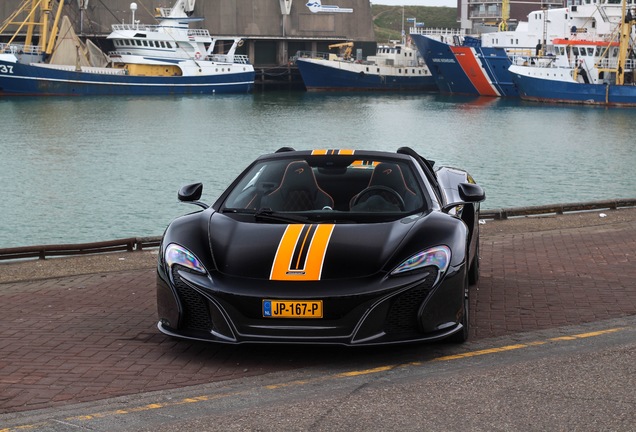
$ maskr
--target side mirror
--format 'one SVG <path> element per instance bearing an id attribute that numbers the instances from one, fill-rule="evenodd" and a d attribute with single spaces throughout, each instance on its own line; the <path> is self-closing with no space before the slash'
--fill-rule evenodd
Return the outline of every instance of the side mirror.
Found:
<path id="1" fill-rule="evenodd" d="M 458 183 L 458 189 L 459 195 L 462 201 L 450 203 L 443 207 L 442 211 L 446 213 L 450 212 L 454 208 L 462 205 L 468 203 L 475 203 L 483 201 L 486 197 L 485 192 L 482 187 L 476 184 L 466 183 Z"/>
<path id="2" fill-rule="evenodd" d="M 482 187 L 476 184 L 468 183 L 460 183 L 458 186 L 459 195 L 462 200 L 466 202 L 472 203 L 484 201 L 486 197 L 485 192 Z"/>
<path id="3" fill-rule="evenodd" d="M 203 183 L 193 183 L 195 184 L 184 185 L 178 192 L 178 197 L 179 201 L 184 202 L 192 202 L 197 201 L 201 198 L 203 189 Z"/>

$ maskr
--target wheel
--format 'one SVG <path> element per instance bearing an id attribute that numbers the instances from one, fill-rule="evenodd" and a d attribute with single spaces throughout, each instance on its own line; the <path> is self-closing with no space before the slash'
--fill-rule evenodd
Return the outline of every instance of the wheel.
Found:
<path id="1" fill-rule="evenodd" d="M 378 196 L 382 198 L 386 201 L 392 204 L 397 206 L 401 211 L 404 211 L 405 205 L 403 198 L 394 190 L 388 187 L 377 185 L 379 186 L 371 186 L 363 190 L 354 198 L 352 203 L 352 207 L 362 202 L 366 201 L 373 196 Z"/>
<path id="2" fill-rule="evenodd" d="M 464 290 L 463 309 L 462 320 L 461 318 L 462 329 L 458 332 L 452 335 L 448 339 L 448 341 L 454 343 L 464 343 L 468 339 L 469 335 L 469 307 L 470 303 L 469 294 L 469 288 L 468 281 L 466 281 Z"/>

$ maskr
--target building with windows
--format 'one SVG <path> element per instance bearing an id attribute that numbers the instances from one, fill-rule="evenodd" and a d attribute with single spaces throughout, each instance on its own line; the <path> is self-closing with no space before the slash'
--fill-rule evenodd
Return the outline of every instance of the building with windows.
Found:
<path id="1" fill-rule="evenodd" d="M 564 0 L 457 0 L 458 21 L 461 27 L 466 33 L 473 34 L 479 34 L 487 32 L 491 32 L 503 29 L 513 30 L 519 21 L 526 21 L 529 13 L 535 10 L 564 7 Z"/>

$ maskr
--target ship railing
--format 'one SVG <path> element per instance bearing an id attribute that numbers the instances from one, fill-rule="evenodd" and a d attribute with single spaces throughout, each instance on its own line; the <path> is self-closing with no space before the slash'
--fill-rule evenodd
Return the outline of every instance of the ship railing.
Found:
<path id="1" fill-rule="evenodd" d="M 292 57 L 292 61 L 294 61 L 299 58 L 304 58 L 321 59 L 328 60 L 329 58 L 329 53 L 313 51 L 297 51 L 296 55 Z"/>
<path id="2" fill-rule="evenodd" d="M 189 29 L 188 32 L 188 36 L 199 36 L 206 37 L 210 38 L 211 36 L 208 30 L 206 29 Z"/>
<path id="3" fill-rule="evenodd" d="M 597 67 L 601 69 L 616 69 L 618 65 L 618 59 L 614 58 L 601 58 L 597 63 Z M 629 71 L 627 70 L 632 70 L 636 67 L 636 63 L 635 59 L 626 59 L 625 61 L 624 70 Z"/>
<path id="4" fill-rule="evenodd" d="M 531 66 L 543 68 L 551 68 L 556 66 L 555 62 L 557 59 L 557 57 L 548 55 L 547 56 L 523 55 L 509 55 L 512 64 L 516 65 L 525 66 L 531 65 Z"/>
<path id="5" fill-rule="evenodd" d="M 113 31 L 143 31 L 156 32 L 160 29 L 165 27 L 162 26 L 152 25 L 138 24 L 113 24 L 111 27 Z"/>
<path id="6" fill-rule="evenodd" d="M 213 54 L 206 57 L 206 60 L 211 61 L 222 63 L 246 64 L 250 64 L 249 58 L 247 55 L 237 54 L 232 55 L 222 54 Z"/>
<path id="7" fill-rule="evenodd" d="M 410 27 L 409 34 L 418 34 L 430 36 L 443 36 L 445 37 L 462 36 L 462 37 L 466 35 L 465 29 L 455 28 L 430 28 Z"/>
<path id="8" fill-rule="evenodd" d="M 31 54 L 38 55 L 42 53 L 42 52 L 39 46 L 16 44 L 0 43 L 0 53 L 23 54 Z"/>

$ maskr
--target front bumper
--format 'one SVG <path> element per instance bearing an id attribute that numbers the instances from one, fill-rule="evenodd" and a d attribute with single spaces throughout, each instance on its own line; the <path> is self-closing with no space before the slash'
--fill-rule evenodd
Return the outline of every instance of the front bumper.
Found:
<path id="1" fill-rule="evenodd" d="M 439 340 L 462 330 L 463 303 L 466 274 L 465 265 L 455 268 L 451 267 L 440 279 L 435 269 L 411 275 L 370 280 L 322 281 L 304 283 L 300 292 L 298 283 L 265 282 L 258 292 L 254 290 L 255 281 L 203 276 L 178 266 L 166 273 L 160 265 L 157 277 L 158 328 L 161 332 L 175 337 L 235 344 L 249 342 L 332 344 L 353 345 L 370 345 Z M 261 302 L 265 299 L 318 299 L 324 302 L 324 314 L 322 319 L 284 318 L 263 318 Z"/>

